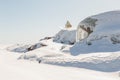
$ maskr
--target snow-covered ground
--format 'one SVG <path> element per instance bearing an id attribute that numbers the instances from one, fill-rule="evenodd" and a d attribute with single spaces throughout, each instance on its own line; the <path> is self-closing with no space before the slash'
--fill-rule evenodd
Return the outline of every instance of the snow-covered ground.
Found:
<path id="1" fill-rule="evenodd" d="M 59 66 L 52 65 L 46 64 L 43 62 L 39 64 L 38 62 L 33 60 L 33 61 L 26 60 L 22 59 L 19 59 L 20 56 L 24 54 L 9 52 L 8 51 L 4 49 L 0 49 L 0 76 L 0 80 L 67 80 L 65 79 L 74 80 L 81 80 L 79 79 L 86 80 L 119 80 L 120 78 L 118 72 L 103 72 L 91 70 L 86 69 L 82 68 L 67 67 Z M 38 56 L 49 55 L 45 57 L 57 57 L 66 56 L 61 54 L 60 54 L 56 56 L 56 54 L 58 54 L 58 51 L 55 50 L 53 54 L 53 50 L 50 50 L 48 47 L 47 49 L 49 50 L 41 49 L 37 49 L 37 50 L 26 53 L 25 53 L 26 55 L 35 54 L 33 53 L 40 55 Z M 67 57 L 63 58 L 66 59 L 66 58 Z M 59 58 L 58 61 L 59 63 Z"/>
<path id="2" fill-rule="evenodd" d="M 97 24 L 94 24 L 94 27 L 90 28 L 94 31 L 84 40 L 79 42 L 76 42 L 76 30 L 70 29 L 63 30 L 65 29 L 63 29 L 53 37 L 47 37 L 34 44 L 30 45 L 0 45 L 0 76 L 0 80 L 120 80 L 120 40 L 119 42 L 120 37 L 119 33 L 120 33 L 119 23 L 120 19 L 120 11 L 115 11 L 111 12 L 105 13 L 102 14 L 93 16 L 89 19 L 93 18 L 97 19 Z M 81 24 L 87 27 L 89 26 L 89 21 L 88 19 L 86 24 L 86 18 L 84 23 L 84 19 Z M 90 24 L 92 27 L 93 25 Z M 86 37 L 81 37 L 84 38 Z"/>
<path id="3" fill-rule="evenodd" d="M 49 49 L 42 48 L 32 52 L 29 52 L 29 54 L 25 54 L 21 55 L 18 59 L 20 60 L 25 59 L 23 60 L 37 61 L 37 62 L 41 61 L 41 63 L 43 63 L 55 65 L 70 67 L 84 68 L 98 71 L 109 72 L 113 72 L 120 71 L 120 52 L 112 52 L 96 53 L 82 54 L 78 56 L 71 56 L 71 55 L 66 53 L 66 54 L 62 52 L 62 53 L 58 51 L 55 52 L 55 50 L 53 51 Z"/>

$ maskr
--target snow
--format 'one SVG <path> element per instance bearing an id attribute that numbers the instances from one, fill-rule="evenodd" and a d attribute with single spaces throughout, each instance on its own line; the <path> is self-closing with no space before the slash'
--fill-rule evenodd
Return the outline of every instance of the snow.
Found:
<path id="1" fill-rule="evenodd" d="M 18 52 L 22 53 L 27 52 L 27 48 L 31 46 L 30 45 L 20 44 L 14 44 L 16 45 L 12 45 L 8 47 L 7 48 L 8 51 L 17 52 Z"/>
<path id="2" fill-rule="evenodd" d="M 79 23 L 79 27 L 80 25 L 84 25 L 85 28 L 89 27 L 93 29 L 94 31 L 99 32 L 100 31 L 101 33 L 101 31 L 105 33 L 108 33 L 104 31 L 108 30 L 107 31 L 109 32 L 110 31 L 116 32 L 114 31 L 113 30 L 113 29 L 119 31 L 116 29 L 120 29 L 119 25 L 120 25 L 119 21 L 120 23 L 120 11 L 109 11 L 111 12 L 107 12 L 92 16 L 91 16 L 85 19 Z M 98 20 L 95 22 L 97 24 L 94 26 L 88 25 L 91 24 L 85 21 L 88 19 L 90 19 L 89 18 Z"/>
<path id="3" fill-rule="evenodd" d="M 8 51 L 21 53 L 25 53 L 33 50 L 44 46 L 48 46 L 42 43 L 38 42 L 39 43 L 29 44 L 18 44 L 12 45 L 6 48 Z"/>
<path id="4" fill-rule="evenodd" d="M 42 48 L 43 49 L 39 49 L 34 52 L 34 53 L 32 52 L 28 54 L 24 54 L 19 57 L 19 60 L 24 60 L 37 61 L 37 62 L 41 61 L 41 63 L 56 65 L 70 67 L 84 68 L 98 71 L 108 72 L 112 72 L 119 71 L 120 69 L 120 52 L 111 52 L 97 53 L 93 53 L 85 54 L 77 56 L 71 56 L 70 54 L 66 54 L 56 50 L 57 51 L 51 51 L 50 49 Z"/>
<path id="5" fill-rule="evenodd" d="M 62 29 L 62 30 L 58 32 L 55 36 L 53 40 L 55 42 L 66 44 L 70 44 L 71 45 L 75 43 L 76 41 L 76 30 L 70 29 Z"/>
<path id="6" fill-rule="evenodd" d="M 108 36 L 120 34 L 120 26 L 119 28 L 120 24 L 120 11 L 112 11 L 104 13 L 97 15 L 91 17 L 94 18 L 98 20 L 95 27 L 94 32 L 94 34 L 93 32 L 91 36 L 92 36 L 95 35 L 93 36 L 101 34 L 100 36 L 103 35 L 110 35 Z"/>
<path id="7" fill-rule="evenodd" d="M 71 54 L 73 55 L 77 55 L 85 53 L 103 52 L 115 52 L 120 50 L 119 48 L 120 46 L 120 26 L 119 28 L 120 24 L 120 11 L 109 11 L 111 12 L 107 12 L 100 14 L 92 16 L 89 17 L 85 19 L 79 23 L 77 32 L 78 38 L 76 39 L 78 39 L 76 44 L 71 49 Z M 84 28 L 87 29 L 89 27 L 91 31 L 94 31 L 88 35 L 88 33 L 87 36 L 83 34 L 85 34 L 86 34 L 86 31 L 82 31 L 80 34 L 79 28 L 80 29 L 82 25 L 83 26 L 84 24 Z M 83 39 L 81 38 L 82 36 L 83 35 Z M 94 22 L 95 20 L 95 24 Z"/>
<path id="8" fill-rule="evenodd" d="M 10 80 L 8 79 L 15 80 L 27 80 L 25 79 L 32 80 L 51 80 L 49 79 L 56 80 L 67 80 L 65 79 L 74 80 L 81 80 L 79 79 L 86 80 L 91 80 L 89 79 L 94 80 L 119 80 L 118 72 L 111 72 L 113 73 L 95 71 L 81 68 L 68 67 L 64 67 L 52 65 L 44 64 L 46 63 L 40 63 L 39 65 L 39 63 L 35 61 L 21 60 L 18 59 L 21 54 L 17 54 L 14 52 L 8 52 L 8 51 L 4 49 L 0 49 L 0 64 L 1 62 L 0 71 L 0 75 L 3 75 L 0 78 L 2 80 Z M 31 54 L 37 54 L 39 52 L 39 55 L 49 55 L 52 54 L 51 56 L 52 58 L 53 54 L 57 54 L 57 50 L 56 53 L 53 53 L 52 52 L 52 50 L 44 51 L 44 47 L 42 50 L 40 47 L 40 51 L 39 49 L 26 53 L 25 52 L 26 56 L 28 53 Z M 48 56 L 46 56 L 48 57 L 50 56 Z"/>
<path id="9" fill-rule="evenodd" d="M 103 13 L 98 15 L 90 16 L 88 21 L 87 18 L 80 23 L 78 27 L 79 30 L 76 30 L 79 32 L 83 34 L 81 34 L 77 33 L 77 35 L 76 35 L 76 31 L 75 29 L 63 29 L 53 37 L 47 37 L 43 39 L 40 40 L 40 42 L 30 45 L 24 45 L 26 44 L 20 45 L 21 44 L 13 45 L 0 45 L 0 76 L 0 80 L 52 80 L 120 80 L 120 49 L 119 51 L 120 45 L 120 26 L 119 28 L 120 22 L 120 11 L 110 11 L 112 12 Z M 80 25 L 84 25 L 85 28 L 90 27 L 90 30 L 94 30 L 93 31 L 90 35 L 81 29 L 80 30 Z M 93 19 L 91 24 L 87 23 L 90 21 L 90 23 L 92 18 Z M 79 40 L 76 40 L 76 36 L 78 37 Z M 22 53 L 24 54 L 19 54 Z"/>

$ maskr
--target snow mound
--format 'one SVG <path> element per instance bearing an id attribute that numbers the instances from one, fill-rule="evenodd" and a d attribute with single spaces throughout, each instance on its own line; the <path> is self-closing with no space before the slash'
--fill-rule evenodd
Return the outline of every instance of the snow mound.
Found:
<path id="1" fill-rule="evenodd" d="M 21 55 L 18 59 L 20 60 L 21 59 L 33 61 L 38 61 L 38 62 L 40 61 L 42 63 L 56 65 L 70 67 L 84 68 L 94 70 L 106 72 L 115 72 L 120 70 L 120 52 L 113 52 L 115 53 L 110 52 L 108 53 L 97 53 L 85 54 L 81 56 L 70 56 L 62 54 L 55 53 L 49 54 L 40 55 L 33 53 L 35 54 L 27 54 Z"/>
<path id="2" fill-rule="evenodd" d="M 53 40 L 55 42 L 66 44 L 68 44 L 73 45 L 76 41 L 76 30 L 72 30 L 66 29 L 68 30 L 63 29 L 57 33 Z"/>
<path id="3" fill-rule="evenodd" d="M 7 50 L 12 52 L 16 52 L 23 53 L 27 52 L 27 48 L 29 48 L 31 46 L 29 45 L 17 44 L 15 45 L 14 45 L 7 47 Z"/>
<path id="4" fill-rule="evenodd" d="M 43 46 L 47 46 L 47 45 L 40 43 L 35 43 L 37 44 L 29 45 L 23 45 L 19 44 L 8 47 L 7 50 L 13 52 L 23 53 L 31 51 L 39 48 Z"/>
<path id="5" fill-rule="evenodd" d="M 87 37 L 86 37 L 82 40 L 76 43 L 74 47 L 71 48 L 71 54 L 74 55 L 79 55 L 81 53 L 99 52 L 111 52 L 118 51 L 120 50 L 119 46 L 120 47 L 120 20 L 120 11 L 109 11 L 111 12 L 107 12 L 100 14 L 89 17 L 80 22 L 81 23 L 77 26 L 80 28 L 84 28 L 86 30 L 88 29 L 89 30 L 88 33 L 89 33 Z"/>

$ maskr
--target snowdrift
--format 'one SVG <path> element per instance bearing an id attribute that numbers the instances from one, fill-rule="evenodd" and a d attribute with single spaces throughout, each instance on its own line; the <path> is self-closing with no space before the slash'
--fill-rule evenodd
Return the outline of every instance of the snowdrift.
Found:
<path id="1" fill-rule="evenodd" d="M 74 45 L 75 46 L 71 48 L 71 54 L 74 55 L 78 55 L 82 53 L 100 52 L 110 52 L 119 51 L 120 49 L 120 11 L 109 11 L 111 12 L 107 12 L 100 14 L 89 17 L 85 19 L 79 23 L 78 28 L 90 29 L 89 31 L 91 32 L 87 35 L 87 38 L 85 35 L 85 38 L 81 40 L 77 40 L 78 42 Z M 80 34 L 79 32 L 78 34 Z M 83 32 L 82 34 L 84 34 Z"/>
<path id="2" fill-rule="evenodd" d="M 7 48 L 8 51 L 21 53 L 25 53 L 39 48 L 44 46 L 48 46 L 42 43 L 36 43 L 32 45 L 26 45 L 18 44 L 8 47 Z"/>
<path id="3" fill-rule="evenodd" d="M 68 44 L 73 45 L 76 41 L 76 30 L 72 30 L 66 29 L 68 30 L 63 29 L 57 33 L 53 39 L 53 43 L 54 42 L 65 44 Z"/>
<path id="4" fill-rule="evenodd" d="M 73 56 L 61 54 L 57 52 L 55 53 L 56 52 L 52 52 L 48 54 L 47 55 L 48 52 L 45 53 L 47 54 L 43 54 L 43 53 L 38 54 L 39 52 L 36 51 L 36 52 L 28 54 L 24 54 L 19 57 L 18 60 L 22 60 L 20 59 L 24 60 L 37 61 L 39 64 L 39 62 L 47 64 L 57 65 L 62 66 L 71 67 L 84 68 L 98 71 L 107 72 L 115 72 L 120 70 L 120 52 L 111 52 L 99 53 L 95 54 L 97 53 L 86 54 L 78 56 Z"/>

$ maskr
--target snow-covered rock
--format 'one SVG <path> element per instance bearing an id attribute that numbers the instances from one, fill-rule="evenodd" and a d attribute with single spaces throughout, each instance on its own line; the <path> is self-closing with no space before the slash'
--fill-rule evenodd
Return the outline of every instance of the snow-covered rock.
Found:
<path id="1" fill-rule="evenodd" d="M 19 44 L 15 44 L 15 45 L 10 46 L 6 48 L 7 50 L 13 52 L 17 52 L 22 53 L 27 52 L 27 48 L 31 47 L 30 46 L 30 45 Z"/>
<path id="2" fill-rule="evenodd" d="M 54 38 L 53 41 L 56 42 L 60 43 L 73 45 L 76 41 L 76 30 L 72 30 L 66 29 L 67 30 L 63 29 L 57 33 Z"/>
<path id="3" fill-rule="evenodd" d="M 16 52 L 21 53 L 23 53 L 34 50 L 43 46 L 48 46 L 42 43 L 36 43 L 32 45 L 31 44 L 27 45 L 23 45 L 19 44 L 8 47 L 7 48 L 8 51 Z"/>
<path id="4" fill-rule="evenodd" d="M 120 41 L 120 11 L 109 11 L 111 12 L 107 12 L 100 14 L 89 17 L 80 22 L 79 26 L 78 24 L 77 37 L 78 41 L 75 45 L 75 46 L 71 48 L 71 51 L 73 55 L 77 55 L 81 53 L 98 52 L 110 52 L 119 51 L 120 49 L 120 43 L 119 45 Z M 81 33 L 79 30 L 79 29 L 83 30 Z M 89 34 L 86 34 L 87 33 Z"/>

